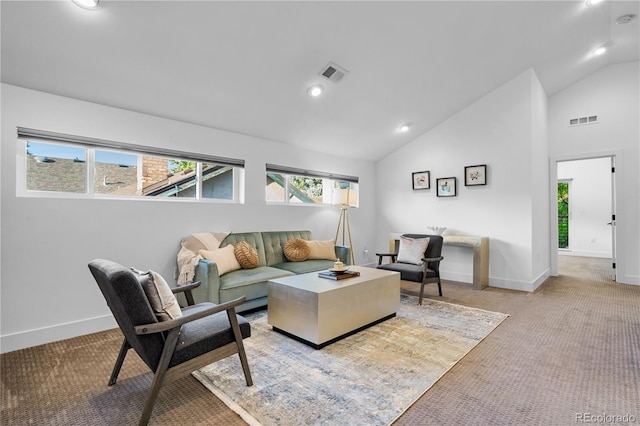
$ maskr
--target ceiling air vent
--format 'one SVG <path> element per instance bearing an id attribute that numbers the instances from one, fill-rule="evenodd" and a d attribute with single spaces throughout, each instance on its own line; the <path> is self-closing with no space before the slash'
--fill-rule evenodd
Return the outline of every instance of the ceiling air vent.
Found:
<path id="1" fill-rule="evenodd" d="M 570 127 L 575 126 L 589 124 L 594 124 L 598 122 L 598 118 L 597 114 L 592 116 L 582 117 L 578 118 L 574 118 L 569 120 L 569 125 Z"/>
<path id="2" fill-rule="evenodd" d="M 326 67 L 324 67 L 320 73 L 321 76 L 337 84 L 348 72 L 347 70 L 335 64 L 330 62 Z"/>

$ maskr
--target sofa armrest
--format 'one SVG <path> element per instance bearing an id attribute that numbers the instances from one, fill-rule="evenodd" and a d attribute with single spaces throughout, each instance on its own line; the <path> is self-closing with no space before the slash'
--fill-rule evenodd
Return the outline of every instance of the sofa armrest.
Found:
<path id="1" fill-rule="evenodd" d="M 342 261 L 345 265 L 349 265 L 350 263 L 350 251 L 349 247 L 345 246 L 336 245 L 335 248 L 336 257 Z"/>
<path id="2" fill-rule="evenodd" d="M 201 281 L 201 285 L 199 287 L 192 290 L 193 296 L 195 303 L 198 303 L 206 301 L 218 304 L 220 303 L 219 297 L 220 283 L 220 279 L 216 262 L 206 259 L 201 259 L 196 267 L 194 281 Z"/>

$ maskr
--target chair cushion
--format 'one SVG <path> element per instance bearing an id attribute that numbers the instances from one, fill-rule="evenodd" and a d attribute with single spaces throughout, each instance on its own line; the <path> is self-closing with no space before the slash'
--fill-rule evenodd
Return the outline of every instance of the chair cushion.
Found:
<path id="1" fill-rule="evenodd" d="M 308 259 L 320 259 L 333 260 L 335 261 L 337 257 L 335 251 L 335 241 L 333 240 L 319 241 L 321 240 L 311 240 L 306 242 L 310 249 Z"/>
<path id="2" fill-rule="evenodd" d="M 249 243 L 245 241 L 241 241 L 235 245 L 234 252 L 236 259 L 243 269 L 252 269 L 257 267 L 259 262 L 258 255 L 256 251 Z"/>
<path id="3" fill-rule="evenodd" d="M 308 244 L 305 240 L 298 238 L 293 238 L 285 243 L 283 248 L 284 254 L 287 260 L 291 262 L 298 262 L 307 260 L 309 256 L 310 252 L 310 248 Z"/>
<path id="4" fill-rule="evenodd" d="M 176 365 L 180 364 L 224 345 L 235 341 L 226 312 L 219 312 L 219 313 L 185 324 L 182 327 L 176 350 L 170 362 L 170 367 Z M 251 332 L 250 325 L 247 320 L 240 316 L 236 315 L 240 328 L 241 334 L 243 339 L 251 336 Z M 190 306 L 184 309 L 185 313 L 195 310 L 207 309 L 215 304 L 204 302 L 193 306 Z"/>
<path id="5" fill-rule="evenodd" d="M 423 267 L 421 266 L 405 263 L 399 263 L 397 262 L 395 263 L 378 265 L 377 268 L 391 271 L 400 272 L 401 276 L 401 280 L 412 281 L 417 282 L 421 282 L 423 277 Z"/>
<path id="6" fill-rule="evenodd" d="M 159 321 L 163 321 L 176 318 L 182 316 L 180 307 L 176 298 L 168 284 L 161 275 L 153 271 L 148 271 L 144 272 L 131 267 L 131 270 L 139 281 L 156 316 Z"/>
<path id="7" fill-rule="evenodd" d="M 397 262 L 419 265 L 423 264 L 422 258 L 423 258 L 429 242 L 430 238 L 412 238 L 401 236 L 397 258 Z"/>
<path id="8" fill-rule="evenodd" d="M 221 276 L 229 272 L 241 269 L 241 265 L 236 258 L 233 245 L 227 245 L 225 247 L 213 250 L 199 250 L 199 254 L 204 258 L 216 262 L 218 270 L 218 274 Z"/>

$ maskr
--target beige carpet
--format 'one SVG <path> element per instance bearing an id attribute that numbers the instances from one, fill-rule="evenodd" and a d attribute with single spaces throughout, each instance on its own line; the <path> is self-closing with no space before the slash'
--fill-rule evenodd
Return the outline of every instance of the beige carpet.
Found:
<path id="1" fill-rule="evenodd" d="M 437 297 L 437 287 L 429 285 L 426 291 L 428 299 L 507 313 L 511 316 L 460 361 L 393 424 L 401 426 L 450 425 L 575 425 L 578 413 L 634 415 L 640 425 L 640 287 L 612 282 L 611 260 L 560 256 L 560 276 L 548 279 L 535 294 L 493 288 L 477 291 L 466 284 L 443 281 L 443 297 Z M 17 425 L 116 426 L 137 424 L 151 383 L 151 373 L 137 356 L 130 354 L 125 361 L 117 384 L 111 388 L 106 385 L 122 341 L 122 333 L 115 329 L 0 355 L 1 401 L 0 424 L 10 426 Z M 207 426 L 211 425 L 242 426 L 247 424 L 193 377 L 189 375 L 162 388 L 149 425 L 175 426 L 190 425 Z M 402 283 L 405 291 L 417 294 L 419 288 L 412 283 Z"/>
<path id="2" fill-rule="evenodd" d="M 252 325 L 252 337 L 244 341 L 255 385 L 247 388 L 236 357 L 228 358 L 204 368 L 193 375 L 250 424 L 271 426 L 326 425 L 388 425 L 394 420 L 503 321 L 508 315 L 441 302 L 426 300 L 420 307 L 415 296 L 402 295 L 400 309 L 397 316 L 330 345 L 319 351 L 273 331 L 267 323 L 267 315 L 264 311 L 247 317 Z"/>

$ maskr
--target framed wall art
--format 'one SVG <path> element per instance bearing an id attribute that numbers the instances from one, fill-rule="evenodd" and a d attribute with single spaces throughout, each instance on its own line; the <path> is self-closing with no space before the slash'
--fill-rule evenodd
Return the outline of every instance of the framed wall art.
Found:
<path id="1" fill-rule="evenodd" d="M 445 178 L 440 178 L 436 179 L 437 191 L 437 197 L 447 197 L 456 196 L 457 185 L 457 181 L 456 177 L 447 177 Z"/>
<path id="2" fill-rule="evenodd" d="M 425 189 L 430 189 L 430 171 L 422 171 L 420 172 L 412 172 L 412 187 L 414 190 Z"/>
<path id="3" fill-rule="evenodd" d="M 465 166 L 465 186 L 487 185 L 486 172 L 486 165 L 476 165 L 472 166 Z"/>

